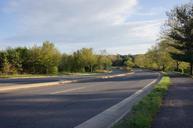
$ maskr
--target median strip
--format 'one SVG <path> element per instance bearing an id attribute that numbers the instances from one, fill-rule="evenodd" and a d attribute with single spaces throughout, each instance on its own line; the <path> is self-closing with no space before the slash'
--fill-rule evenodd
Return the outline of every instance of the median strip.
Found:
<path id="1" fill-rule="evenodd" d="M 62 81 L 50 82 L 40 83 L 30 84 L 20 85 L 16 85 L 5 87 L 0 87 L 0 92 L 5 92 L 10 91 L 8 92 L 22 89 L 35 88 L 39 87 L 54 86 L 64 84 L 74 83 L 87 81 L 89 80 L 93 80 L 101 78 L 104 79 L 119 77 L 121 77 L 129 75 L 135 73 L 133 72 L 129 73 L 117 74 L 115 75 L 103 76 L 91 78 L 76 80 L 66 80 Z"/>

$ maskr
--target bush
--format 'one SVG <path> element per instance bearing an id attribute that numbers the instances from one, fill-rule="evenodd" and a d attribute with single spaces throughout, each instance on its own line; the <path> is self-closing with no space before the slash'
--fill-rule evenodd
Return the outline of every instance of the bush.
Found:
<path id="1" fill-rule="evenodd" d="M 48 73 L 51 74 L 57 74 L 58 72 L 58 67 L 54 66 L 55 67 L 51 67 L 48 69 Z"/>

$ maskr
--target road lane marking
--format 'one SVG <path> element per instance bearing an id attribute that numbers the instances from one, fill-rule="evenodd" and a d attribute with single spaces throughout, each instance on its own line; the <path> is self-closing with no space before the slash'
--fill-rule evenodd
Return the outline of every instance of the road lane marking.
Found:
<path id="1" fill-rule="evenodd" d="M 79 87 L 77 88 L 69 89 L 61 91 L 57 91 L 57 92 L 50 93 L 51 95 L 63 93 L 70 92 L 77 90 L 79 90 L 87 88 L 88 87 Z M 125 76 L 125 74 L 123 75 L 124 74 L 119 74 L 119 76 Z M 153 80 L 150 84 L 154 82 L 154 81 L 157 79 Z M 129 74 L 131 73 L 127 73 L 127 75 Z M 91 87 L 90 85 L 89 87 Z"/>
<path id="2" fill-rule="evenodd" d="M 53 94 L 57 94 L 69 92 L 82 89 L 87 88 L 85 87 L 77 87 L 79 88 L 68 89 L 61 91 L 59 91 L 51 93 L 49 94 L 55 95 Z"/>
<path id="3" fill-rule="evenodd" d="M 116 123 L 119 121 L 127 114 L 131 111 L 133 106 L 138 102 L 146 95 L 153 89 L 154 85 L 157 81 L 160 81 L 161 74 L 158 74 L 158 75 L 157 79 L 154 79 L 148 84 L 143 88 L 139 90 L 130 96 L 124 99 L 120 102 L 114 105 L 100 113 L 91 118 L 84 122 L 74 127 L 77 128 L 110 128 Z"/>
<path id="4" fill-rule="evenodd" d="M 22 89 L 36 88 L 40 87 L 53 86 L 62 84 L 66 84 L 79 82 L 87 80 L 93 80 L 97 78 L 107 79 L 110 78 L 125 76 L 130 74 L 134 74 L 136 72 L 132 72 L 130 73 L 126 73 L 115 75 L 106 76 L 92 77 L 87 79 L 73 80 L 67 80 L 61 81 L 51 82 L 39 83 L 29 84 L 25 84 L 25 86 L 23 85 L 14 85 L 10 87 L 0 87 L 0 93 L 3 92 L 10 92 Z"/>

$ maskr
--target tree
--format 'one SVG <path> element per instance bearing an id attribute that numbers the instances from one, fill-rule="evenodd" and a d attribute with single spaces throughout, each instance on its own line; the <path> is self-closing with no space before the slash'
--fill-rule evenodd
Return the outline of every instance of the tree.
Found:
<path id="1" fill-rule="evenodd" d="M 113 62 L 113 64 L 111 65 L 116 66 L 123 66 L 123 57 L 122 59 L 121 55 L 117 54 L 114 59 Z"/>
<path id="2" fill-rule="evenodd" d="M 11 64 L 10 67 L 10 73 L 17 73 L 20 72 L 18 73 L 22 72 L 22 64 L 21 59 L 19 53 L 15 50 L 17 49 L 9 48 L 6 50 L 8 63 Z"/>
<path id="3" fill-rule="evenodd" d="M 95 69 L 97 65 L 96 63 L 97 63 L 96 55 L 94 54 L 92 48 L 83 48 L 79 51 L 81 55 L 81 59 L 85 69 L 85 71 L 88 71 L 93 72 Z"/>
<path id="4" fill-rule="evenodd" d="M 72 70 L 71 69 L 72 61 L 71 57 L 72 58 L 71 56 L 64 53 L 61 58 L 61 60 L 59 64 L 59 71 L 63 72 L 64 71 L 71 72 Z"/>
<path id="5" fill-rule="evenodd" d="M 58 69 L 59 61 L 60 63 L 61 56 L 60 52 L 55 48 L 54 44 L 48 41 L 45 41 L 42 46 L 38 47 L 39 46 L 33 46 L 29 51 L 29 58 L 30 58 L 28 62 L 29 66 L 29 70 L 31 73 L 46 74 L 53 74 L 57 73 Z"/>
<path id="6" fill-rule="evenodd" d="M 0 54 L 0 69 L 1 73 L 8 74 L 10 71 L 11 66 L 8 61 L 7 57 L 7 53 L 3 51 L 1 51 Z"/>
<path id="7" fill-rule="evenodd" d="M 161 42 L 160 42 L 154 46 L 150 49 L 148 51 L 145 55 L 139 55 L 135 56 L 134 60 L 135 64 L 139 67 L 148 68 L 158 70 L 162 70 L 164 71 L 169 70 L 173 70 L 174 68 L 175 61 L 171 58 L 170 53 L 170 52 L 174 50 L 173 49 L 172 47 L 168 46 L 168 41 L 166 40 L 161 40 Z"/>
<path id="8" fill-rule="evenodd" d="M 107 70 L 111 67 L 112 63 L 110 56 L 108 56 L 106 50 L 102 50 L 100 54 L 98 55 L 97 56 L 97 67 L 101 70 Z"/>
<path id="9" fill-rule="evenodd" d="M 45 68 L 45 70 L 46 74 L 50 74 L 57 73 L 58 69 L 57 70 L 61 57 L 61 55 L 59 51 L 55 48 L 54 44 L 48 41 L 44 41 L 46 42 L 43 42 L 43 46 L 41 48 L 40 55 L 40 59 L 41 63 Z"/>
<path id="10" fill-rule="evenodd" d="M 139 54 L 134 56 L 134 60 L 135 66 L 141 68 L 145 68 L 146 67 L 145 63 L 147 62 L 144 54 Z"/>
<path id="11" fill-rule="evenodd" d="M 131 58 L 129 59 L 128 60 L 124 62 L 125 67 L 126 65 L 127 70 L 129 70 L 129 71 L 133 68 L 135 64 L 133 62 Z"/>
<path id="12" fill-rule="evenodd" d="M 19 56 L 21 62 L 22 68 L 22 72 L 25 73 L 30 73 L 29 69 L 32 68 L 29 66 L 31 66 L 29 62 L 31 61 L 29 61 L 30 59 L 30 50 L 28 48 L 24 47 L 18 47 L 15 49 L 19 55 Z"/>
<path id="13" fill-rule="evenodd" d="M 30 73 L 37 74 L 41 74 L 45 73 L 45 69 L 41 61 L 41 56 L 40 58 L 41 54 L 41 47 L 35 46 L 34 46 L 30 49 L 29 58 L 29 69 L 28 69 Z"/>
<path id="14" fill-rule="evenodd" d="M 175 48 L 180 51 L 178 53 L 174 52 L 171 53 L 172 58 L 176 60 L 181 61 L 188 62 L 190 65 L 190 73 L 192 76 L 193 70 L 193 30 L 192 32 L 193 24 L 193 5 L 192 3 L 188 3 L 188 4 L 183 5 L 175 8 L 169 12 L 167 13 L 168 19 L 167 23 L 166 24 L 166 28 L 164 31 L 166 38 L 170 39 L 172 43 L 169 45 Z"/>
<path id="15" fill-rule="evenodd" d="M 82 54 L 80 50 L 76 50 L 78 51 L 74 52 L 71 58 L 72 60 L 72 65 L 71 70 L 74 72 L 85 72 L 85 63 L 82 59 Z"/>

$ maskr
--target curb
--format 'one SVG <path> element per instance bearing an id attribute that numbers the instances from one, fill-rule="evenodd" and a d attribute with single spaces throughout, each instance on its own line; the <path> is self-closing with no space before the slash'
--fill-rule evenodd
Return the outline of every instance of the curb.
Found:
<path id="1" fill-rule="evenodd" d="M 143 88 L 134 93 L 134 94 L 123 100 L 117 104 L 109 108 L 101 113 L 100 113 L 92 118 L 75 127 L 76 128 L 110 128 L 119 121 L 126 115 L 130 112 L 133 106 L 137 103 L 146 95 L 150 92 L 151 92 L 155 84 L 161 79 L 162 75 L 161 76 L 160 72 L 158 78 L 154 80 Z"/>
<path id="2" fill-rule="evenodd" d="M 90 78 L 78 80 L 68 80 L 52 82 L 39 83 L 31 84 L 26 84 L 21 86 L 20 84 L 18 87 L 18 85 L 7 87 L 0 87 L 0 92 L 11 91 L 17 90 L 30 88 L 34 88 L 48 86 L 54 86 L 63 84 L 67 84 L 80 82 L 84 82 L 89 80 L 102 79 L 100 78 L 105 79 L 119 77 L 121 77 L 129 75 L 135 73 L 133 72 L 129 73 L 127 73 L 115 75 L 107 76 L 101 76 L 93 78 Z"/>

